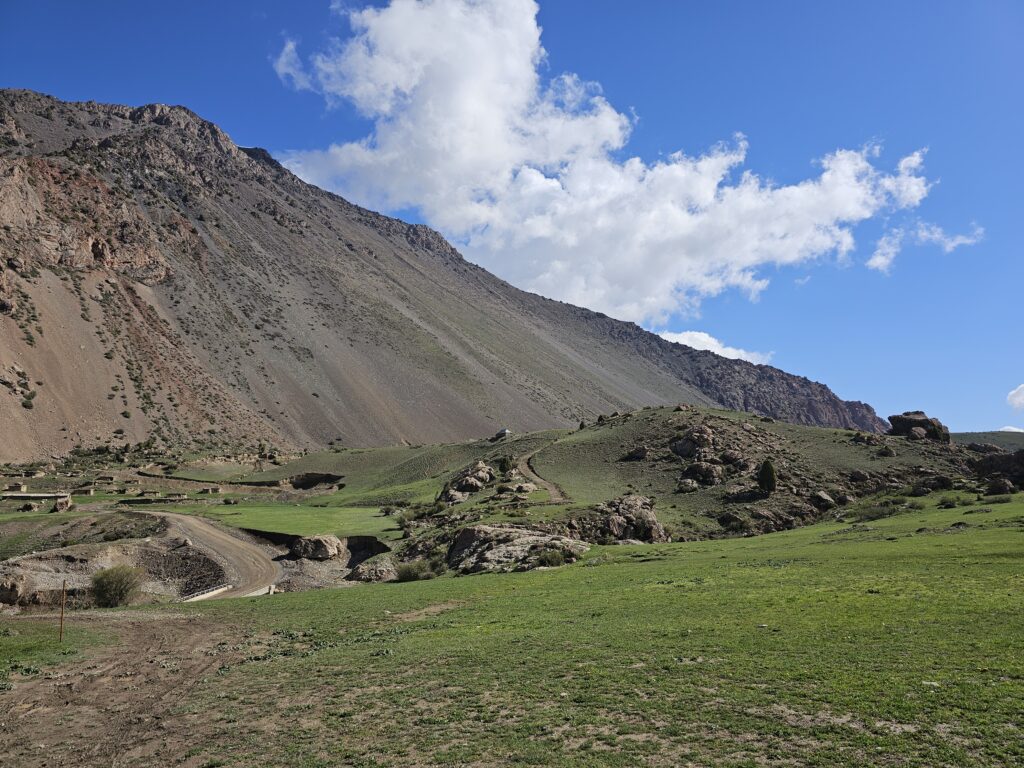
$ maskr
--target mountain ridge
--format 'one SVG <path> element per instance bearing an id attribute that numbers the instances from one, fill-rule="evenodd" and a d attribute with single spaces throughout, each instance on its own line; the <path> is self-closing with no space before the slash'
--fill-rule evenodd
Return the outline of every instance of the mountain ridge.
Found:
<path id="1" fill-rule="evenodd" d="M 2 90 L 0 104 L 0 409 L 8 434 L 0 461 L 62 454 L 74 446 L 148 440 L 167 445 L 237 447 L 262 443 L 286 449 L 320 446 L 332 441 L 351 446 L 469 439 L 506 425 L 517 430 L 570 425 L 614 410 L 679 402 L 744 410 L 796 423 L 881 431 L 887 425 L 864 403 L 841 401 L 824 385 L 779 370 L 688 348 L 602 314 L 521 291 L 467 260 L 436 231 L 370 211 L 298 179 L 264 149 L 236 146 L 220 128 L 184 107 L 111 105 L 63 101 L 29 91 Z"/>

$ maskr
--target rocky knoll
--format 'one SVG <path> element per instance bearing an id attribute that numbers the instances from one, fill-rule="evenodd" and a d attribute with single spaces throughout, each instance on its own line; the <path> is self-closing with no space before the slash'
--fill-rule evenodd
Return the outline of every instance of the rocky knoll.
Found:
<path id="1" fill-rule="evenodd" d="M 574 517 L 564 524 L 557 523 L 547 526 L 552 530 L 574 539 L 597 543 L 605 543 L 615 541 L 630 541 L 648 543 L 663 542 L 671 540 L 654 512 L 654 503 L 648 497 L 632 494 L 608 502 L 597 507 L 592 514 Z"/>
<path id="2" fill-rule="evenodd" d="M 447 561 L 449 567 L 462 573 L 503 572 L 529 570 L 540 565 L 572 562 L 589 549 L 589 545 L 576 540 L 529 528 L 499 525 L 474 525 L 461 529 L 448 550 Z"/>
<path id="3" fill-rule="evenodd" d="M 770 367 L 727 359 L 666 341 L 634 325 L 518 290 L 466 261 L 438 233 L 365 210 L 299 180 L 263 150 L 238 147 L 221 129 L 182 107 L 68 103 L 28 91 L 0 90 L 0 369 L 18 364 L 35 394 L 0 389 L 1 461 L 67 453 L 73 446 L 153 440 L 156 445 L 255 449 L 260 441 L 281 448 L 453 441 L 492 433 L 501 426 L 523 431 L 561 425 L 644 404 L 690 403 L 741 409 L 793 422 L 880 431 L 885 427 L 868 405 L 839 400 L 827 387 Z"/>
<path id="4" fill-rule="evenodd" d="M 1012 493 L 1019 489 L 1024 489 L 1024 449 L 1013 453 L 1005 452 L 991 452 L 974 461 L 974 467 L 981 477 L 987 480 L 990 493 Z"/>
<path id="5" fill-rule="evenodd" d="M 947 444 L 951 442 L 950 431 L 936 418 L 930 418 L 922 411 L 909 411 L 899 415 L 895 415 L 888 417 L 892 427 L 888 434 L 906 437 L 915 440 L 927 439 Z"/>

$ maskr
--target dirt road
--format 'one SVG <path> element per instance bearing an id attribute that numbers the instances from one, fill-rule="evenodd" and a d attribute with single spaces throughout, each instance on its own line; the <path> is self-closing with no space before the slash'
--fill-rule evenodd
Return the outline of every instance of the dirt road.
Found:
<path id="1" fill-rule="evenodd" d="M 556 504 L 563 503 L 570 501 L 559 486 L 542 478 L 534 469 L 531 462 L 534 456 L 538 451 L 533 452 L 521 457 L 517 464 L 517 468 L 522 476 L 539 487 L 548 491 L 550 503 Z"/>
<path id="2" fill-rule="evenodd" d="M 165 518 L 177 534 L 192 541 L 196 545 L 207 549 L 224 568 L 232 589 L 222 593 L 211 595 L 208 599 L 232 598 L 262 593 L 281 577 L 281 568 L 264 548 L 222 529 L 212 522 L 199 517 L 165 512 L 153 513 Z"/>

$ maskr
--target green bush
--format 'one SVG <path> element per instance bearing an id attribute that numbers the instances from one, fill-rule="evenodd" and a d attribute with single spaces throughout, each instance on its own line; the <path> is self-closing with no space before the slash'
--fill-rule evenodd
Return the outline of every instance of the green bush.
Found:
<path id="1" fill-rule="evenodd" d="M 125 565 L 119 565 L 96 572 L 92 578 L 92 589 L 96 604 L 101 607 L 115 607 L 127 604 L 137 595 L 143 580 L 143 573 L 140 569 Z"/>
<path id="2" fill-rule="evenodd" d="M 429 570 L 427 562 L 423 560 L 415 560 L 415 561 L 400 563 L 397 568 L 397 581 L 402 582 L 416 581 L 422 579 L 431 578 L 435 575 Z"/>
<path id="3" fill-rule="evenodd" d="M 554 567 L 565 565 L 565 557 L 563 552 L 558 549 L 546 549 L 538 555 L 537 562 L 539 566 Z"/>

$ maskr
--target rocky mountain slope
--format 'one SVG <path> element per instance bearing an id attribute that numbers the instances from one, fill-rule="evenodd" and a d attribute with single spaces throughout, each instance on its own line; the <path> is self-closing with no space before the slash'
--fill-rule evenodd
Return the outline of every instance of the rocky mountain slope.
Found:
<path id="1" fill-rule="evenodd" d="M 67 103 L 25 90 L 0 93 L 0 461 L 66 453 L 73 446 L 152 439 L 156 445 L 219 445 L 236 449 L 264 444 L 287 448 L 338 443 L 351 446 L 464 439 L 507 427 L 518 430 L 570 424 L 597 414 L 644 404 L 683 402 L 745 410 L 797 423 L 880 430 L 886 426 L 866 404 L 839 400 L 826 386 L 779 371 L 672 344 L 631 324 L 518 290 L 465 260 L 438 233 L 368 211 L 299 180 L 262 150 L 237 147 L 220 129 L 182 107 Z"/>

